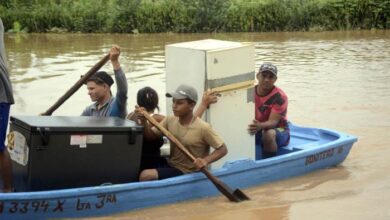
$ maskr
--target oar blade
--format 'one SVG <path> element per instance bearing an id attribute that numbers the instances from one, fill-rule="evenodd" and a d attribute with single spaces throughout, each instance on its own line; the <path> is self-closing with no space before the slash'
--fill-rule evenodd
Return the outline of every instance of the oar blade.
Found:
<path id="1" fill-rule="evenodd" d="M 224 187 L 220 185 L 216 187 L 218 188 L 217 189 L 231 201 L 234 202 L 241 202 L 240 198 L 237 196 L 233 194 L 231 190 Z"/>
<path id="2" fill-rule="evenodd" d="M 240 199 L 240 201 L 250 200 L 250 198 L 243 192 L 239 189 L 236 189 L 233 193 L 234 196 Z"/>
<path id="3" fill-rule="evenodd" d="M 230 201 L 237 202 L 241 202 L 246 200 L 250 200 L 250 198 L 243 192 L 239 189 L 238 188 L 233 191 L 233 190 L 226 185 L 220 182 L 218 183 L 214 182 L 215 185 L 220 192 L 227 197 Z"/>

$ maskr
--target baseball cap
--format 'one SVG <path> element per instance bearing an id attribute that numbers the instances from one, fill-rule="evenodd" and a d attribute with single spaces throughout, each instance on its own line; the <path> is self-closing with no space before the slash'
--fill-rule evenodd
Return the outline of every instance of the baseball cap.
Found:
<path id="1" fill-rule="evenodd" d="M 266 71 L 273 73 L 276 77 L 277 75 L 277 67 L 271 63 L 265 63 L 261 65 L 259 69 L 259 72 L 257 73 L 268 72 Z"/>
<path id="2" fill-rule="evenodd" d="M 166 97 L 178 99 L 189 99 L 195 102 L 197 102 L 198 97 L 196 89 L 188 85 L 182 84 L 181 83 L 175 91 L 175 92 L 166 93 Z"/>
<path id="3" fill-rule="evenodd" d="M 101 81 L 109 85 L 110 87 L 114 82 L 113 78 L 106 72 L 104 71 L 100 71 L 98 72 L 97 72 L 88 79 L 87 82 L 90 81 L 94 81 L 96 80 Z"/>

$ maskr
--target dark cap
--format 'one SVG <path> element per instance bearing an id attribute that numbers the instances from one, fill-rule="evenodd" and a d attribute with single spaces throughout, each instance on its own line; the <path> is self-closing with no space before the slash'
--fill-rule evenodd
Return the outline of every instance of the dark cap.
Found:
<path id="1" fill-rule="evenodd" d="M 88 79 L 87 82 L 90 81 L 101 81 L 109 85 L 110 87 L 114 82 L 113 78 L 106 72 L 104 71 L 100 71 L 98 72 L 97 72 Z"/>
<path id="2" fill-rule="evenodd" d="M 198 97 L 196 89 L 190 86 L 182 84 L 177 88 L 175 92 L 166 93 L 166 97 L 178 99 L 188 99 L 193 101 L 196 103 L 198 99 Z"/>
<path id="3" fill-rule="evenodd" d="M 277 67 L 271 63 L 265 63 L 260 66 L 258 74 L 259 73 L 266 72 L 270 72 L 274 74 L 276 77 L 277 75 Z"/>

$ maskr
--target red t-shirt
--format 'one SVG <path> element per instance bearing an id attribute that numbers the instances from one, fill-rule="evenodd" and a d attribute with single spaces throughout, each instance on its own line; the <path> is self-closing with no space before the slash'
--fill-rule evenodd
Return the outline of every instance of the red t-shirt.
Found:
<path id="1" fill-rule="evenodd" d="M 256 85 L 255 92 L 255 119 L 260 122 L 264 122 L 268 120 L 270 116 L 271 112 L 273 112 L 281 115 L 282 117 L 277 126 L 277 128 L 282 128 L 286 129 L 287 127 L 287 113 L 288 99 L 286 94 L 279 88 L 275 86 L 271 92 L 266 96 L 262 97 L 257 94 L 257 87 Z"/>

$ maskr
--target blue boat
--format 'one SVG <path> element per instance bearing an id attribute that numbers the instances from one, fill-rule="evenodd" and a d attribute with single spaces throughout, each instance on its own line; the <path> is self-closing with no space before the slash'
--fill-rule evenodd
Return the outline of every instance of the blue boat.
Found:
<path id="1" fill-rule="evenodd" d="M 220 193 L 210 181 L 201 173 L 194 173 L 158 181 L 144 182 L 134 182 L 130 183 L 47 191 L 7 193 L 0 193 L 0 219 L 37 219 L 60 218 L 103 216 L 143 208 L 220 195 Z M 289 146 L 280 149 L 278 156 L 262 160 L 240 159 L 226 163 L 223 167 L 211 172 L 232 188 L 246 188 L 307 173 L 339 164 L 344 161 L 351 149 L 353 143 L 357 141 L 356 137 L 340 132 L 328 129 L 307 128 L 291 125 L 291 138 Z"/>

